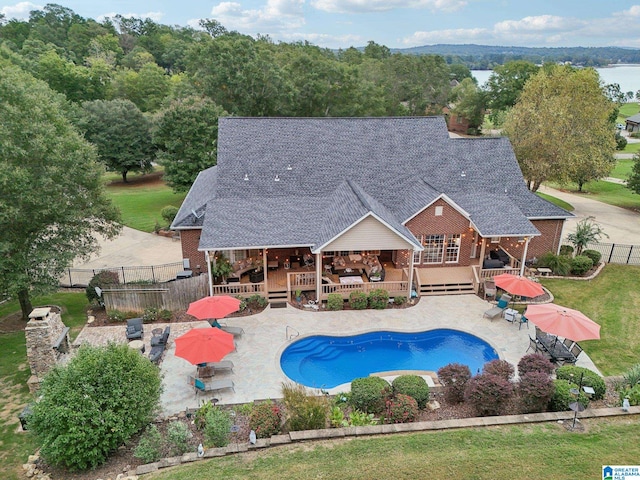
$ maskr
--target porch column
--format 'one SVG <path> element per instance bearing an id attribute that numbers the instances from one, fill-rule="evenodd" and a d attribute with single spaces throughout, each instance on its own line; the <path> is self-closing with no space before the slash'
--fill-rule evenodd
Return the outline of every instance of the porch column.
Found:
<path id="1" fill-rule="evenodd" d="M 410 303 L 412 299 L 411 295 L 412 291 L 413 278 L 414 272 L 414 249 L 409 252 L 410 259 L 409 260 L 409 265 L 408 286 L 408 293 L 407 298 Z"/>
<path id="2" fill-rule="evenodd" d="M 316 301 L 320 302 L 319 301 L 321 297 L 322 285 L 322 274 L 323 270 L 322 257 L 322 253 L 320 252 L 315 254 L 316 278 Z"/>
<path id="3" fill-rule="evenodd" d="M 268 290 L 268 281 L 267 277 L 268 273 L 268 251 L 265 247 L 263 250 L 263 268 L 264 276 L 263 274 L 264 280 L 263 279 L 264 287 L 264 292 L 265 298 L 269 299 Z"/>
<path id="4" fill-rule="evenodd" d="M 212 266 L 210 262 L 209 250 L 205 250 L 205 259 L 207 263 L 207 269 L 209 288 L 209 296 L 213 296 L 212 281 Z"/>
<path id="5" fill-rule="evenodd" d="M 480 271 L 482 270 L 485 257 L 486 241 L 485 237 L 481 237 L 482 239 L 480 254 Z"/>
<path id="6" fill-rule="evenodd" d="M 529 244 L 531 237 L 525 237 L 525 244 L 521 261 L 520 277 L 524 275 L 525 263 L 526 258 Z"/>

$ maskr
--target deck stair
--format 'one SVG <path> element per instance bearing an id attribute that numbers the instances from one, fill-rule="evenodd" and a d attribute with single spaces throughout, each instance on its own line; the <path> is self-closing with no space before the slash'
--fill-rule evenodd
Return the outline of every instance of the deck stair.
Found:
<path id="1" fill-rule="evenodd" d="M 439 295 L 474 294 L 473 273 L 470 267 L 446 267 L 442 268 L 427 268 L 417 269 L 416 279 L 419 279 L 419 285 L 418 292 L 419 296 Z"/>
<path id="2" fill-rule="evenodd" d="M 284 289 L 270 290 L 269 289 L 268 296 L 268 300 L 270 303 L 273 302 L 287 302 L 288 300 L 288 294 L 286 288 L 282 288 Z"/>
<path id="3" fill-rule="evenodd" d="M 454 282 L 448 283 L 433 283 L 420 285 L 420 296 L 437 295 L 466 294 L 474 294 L 475 292 L 472 282 Z"/>

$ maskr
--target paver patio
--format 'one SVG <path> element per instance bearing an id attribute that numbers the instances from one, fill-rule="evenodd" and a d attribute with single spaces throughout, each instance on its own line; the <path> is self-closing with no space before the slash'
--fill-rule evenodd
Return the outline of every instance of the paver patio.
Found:
<path id="1" fill-rule="evenodd" d="M 334 335 L 351 335 L 377 330 L 412 332 L 443 328 L 450 328 L 470 333 L 488 342 L 501 358 L 515 365 L 526 352 L 529 344 L 529 335 L 535 336 L 534 326 L 520 328 L 502 319 L 490 320 L 482 317 L 490 304 L 474 295 L 422 297 L 414 307 L 403 309 L 347 311 L 338 312 L 302 310 L 291 307 L 274 309 L 268 308 L 257 315 L 228 319 L 227 324 L 244 327 L 245 334 L 236 340 L 237 350 L 224 357 L 235 364 L 234 371 L 217 374 L 216 378 L 231 378 L 235 384 L 235 393 L 231 390 L 197 395 L 187 383 L 187 376 L 194 374 L 196 367 L 176 356 L 174 338 L 194 327 L 210 328 L 207 322 L 173 323 L 168 347 L 161 365 L 164 389 L 161 398 L 162 414 L 166 416 L 199 406 L 201 402 L 215 396 L 223 404 L 250 402 L 254 400 L 281 397 L 281 383 L 288 380 L 279 366 L 280 353 L 295 339 L 287 339 L 287 332 L 305 336 L 317 334 Z M 125 342 L 124 326 L 84 328 L 74 343 L 87 342 L 94 345 L 102 345 L 110 341 Z M 584 351 L 576 365 L 599 371 Z M 150 352 L 151 325 L 145 331 L 146 353 Z M 332 394 L 348 390 L 348 384 L 327 390 Z M 165 327 L 160 324 L 153 324 L 154 328 Z"/>

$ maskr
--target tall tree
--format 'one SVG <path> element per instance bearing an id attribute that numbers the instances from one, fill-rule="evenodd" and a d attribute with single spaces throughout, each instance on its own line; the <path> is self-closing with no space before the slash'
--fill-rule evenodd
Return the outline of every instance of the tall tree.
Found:
<path id="1" fill-rule="evenodd" d="M 190 188 L 199 172 L 216 164 L 217 158 L 217 143 L 218 117 L 228 115 L 223 109 L 207 98 L 190 97 L 174 101 L 169 106 L 158 113 L 155 124 L 153 139 L 159 149 L 158 160 L 165 168 L 164 180 L 177 192 L 186 191 Z"/>
<path id="2" fill-rule="evenodd" d="M 490 118 L 495 124 L 499 124 L 504 113 L 515 105 L 522 91 L 527 80 L 538 72 L 539 68 L 532 63 L 525 61 L 519 60 L 507 62 L 503 65 L 496 66 L 488 80 L 486 86 L 488 97 L 488 105 L 491 110 Z"/>
<path id="3" fill-rule="evenodd" d="M 632 170 L 627 180 L 626 186 L 630 189 L 635 193 L 640 195 L 640 153 L 636 153 L 633 157 L 634 162 L 633 165 Z"/>
<path id="4" fill-rule="evenodd" d="M 511 140 L 518 161 L 530 189 L 536 191 L 545 180 L 565 182 L 581 171 L 596 171 L 600 175 L 606 175 L 608 166 L 612 166 L 611 160 L 615 149 L 614 129 L 611 124 L 611 112 L 615 107 L 605 94 L 597 72 L 592 69 L 575 70 L 565 65 L 542 70 L 528 81 L 523 90 L 520 99 L 507 115 L 504 130 Z"/>
<path id="5" fill-rule="evenodd" d="M 95 233 L 112 239 L 119 231 L 117 210 L 105 196 L 102 181 L 103 170 L 96 160 L 95 151 L 72 126 L 65 116 L 68 106 L 63 97 L 53 92 L 48 86 L 15 67 L 4 65 L 0 59 L 0 134 L 3 142 L 0 151 L 0 279 L 0 291 L 18 298 L 25 320 L 32 309 L 31 295 L 49 292 L 57 288 L 59 278 L 76 257 L 86 258 L 98 248 Z"/>
<path id="6" fill-rule="evenodd" d="M 467 119 L 469 123 L 469 129 L 473 129 L 478 133 L 483 124 L 486 105 L 486 99 L 485 92 L 480 90 L 471 78 L 464 78 L 461 83 L 452 89 L 450 98 L 453 103 L 452 113 Z"/>
<path id="7" fill-rule="evenodd" d="M 78 126 L 85 132 L 85 138 L 96 146 L 100 160 L 105 164 L 107 170 L 120 173 L 125 184 L 128 172 L 146 172 L 151 170 L 155 152 L 151 138 L 151 124 L 134 103 L 128 100 L 117 99 L 108 101 L 99 100 L 82 103 L 83 114 Z"/>

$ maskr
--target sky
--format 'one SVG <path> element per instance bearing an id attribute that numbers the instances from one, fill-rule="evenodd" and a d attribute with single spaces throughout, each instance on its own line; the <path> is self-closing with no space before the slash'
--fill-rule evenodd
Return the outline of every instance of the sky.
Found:
<path id="1" fill-rule="evenodd" d="M 640 0 L 610 2 L 603 0 L 237 0 L 228 1 L 208 0 L 60 0 L 55 3 L 71 9 L 80 16 L 100 20 L 116 14 L 152 19 L 161 24 L 198 27 L 199 18 L 213 18 L 229 29 L 253 36 L 268 35 L 275 41 L 293 42 L 306 41 L 322 47 L 343 48 L 364 46 L 371 40 L 391 48 L 401 48 L 442 43 L 543 47 L 574 46 L 616 46 L 640 48 Z M 45 2 L 8 2 L 0 0 L 0 11 L 6 18 L 28 19 L 29 11 L 43 8 Z"/>

